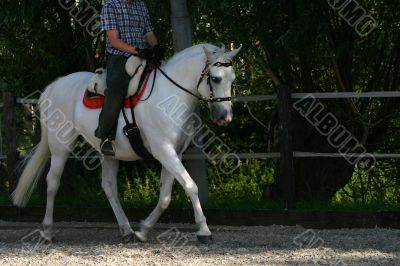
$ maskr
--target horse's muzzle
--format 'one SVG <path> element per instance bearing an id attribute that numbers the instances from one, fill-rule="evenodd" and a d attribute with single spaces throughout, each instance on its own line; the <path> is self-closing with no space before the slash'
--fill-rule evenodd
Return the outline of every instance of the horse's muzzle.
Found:
<path id="1" fill-rule="evenodd" d="M 220 104 L 216 104 L 211 106 L 211 118 L 213 122 L 219 126 L 226 126 L 230 123 L 231 123 L 233 118 L 233 114 L 232 109 L 230 105 L 228 106 Z"/>
<path id="2" fill-rule="evenodd" d="M 215 120 L 213 122 L 219 126 L 227 126 L 232 120 L 231 116 L 230 118 L 227 118 Z"/>

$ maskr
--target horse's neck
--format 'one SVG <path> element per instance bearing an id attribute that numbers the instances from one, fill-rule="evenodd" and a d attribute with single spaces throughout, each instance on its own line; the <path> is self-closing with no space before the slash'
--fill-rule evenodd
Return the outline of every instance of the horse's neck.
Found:
<path id="1" fill-rule="evenodd" d="M 197 90 L 197 84 L 200 78 L 203 69 L 205 64 L 204 59 L 197 55 L 184 58 L 180 58 L 176 60 L 165 65 L 165 69 L 168 75 L 176 82 L 180 85 L 194 94 L 199 96 L 199 92 Z M 180 89 L 175 86 L 172 86 L 171 94 L 180 97 L 182 101 L 186 103 L 188 107 L 194 109 L 197 103 L 198 103 L 198 99 L 186 92 Z"/>
<path id="2" fill-rule="evenodd" d="M 197 93 L 196 89 L 197 81 L 201 74 L 201 72 L 204 67 L 205 63 L 203 58 L 199 54 L 194 52 L 186 56 L 184 54 L 175 59 L 173 57 L 170 63 L 169 61 L 166 65 L 168 72 L 175 76 L 182 86 L 188 89 L 193 93 Z"/>

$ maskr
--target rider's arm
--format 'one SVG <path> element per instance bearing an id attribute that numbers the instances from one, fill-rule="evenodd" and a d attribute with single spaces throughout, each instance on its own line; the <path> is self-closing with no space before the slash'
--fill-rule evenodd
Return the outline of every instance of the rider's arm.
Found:
<path id="1" fill-rule="evenodd" d="M 146 5 L 143 0 L 140 3 L 139 1 L 139 5 L 141 5 L 141 9 L 144 13 L 143 14 L 144 29 L 145 37 L 147 42 L 152 48 L 157 45 L 158 45 L 158 41 L 153 29 L 150 18 L 148 10 Z"/>
<path id="2" fill-rule="evenodd" d="M 153 47 L 156 45 L 158 45 L 158 41 L 156 36 L 154 32 L 152 31 L 148 32 L 145 35 L 147 41 L 150 46 Z"/>
<path id="3" fill-rule="evenodd" d="M 107 1 L 103 7 L 101 13 L 101 29 L 106 32 L 107 38 L 110 42 L 111 46 L 118 50 L 132 54 L 136 54 L 137 52 L 135 47 L 126 43 L 120 39 L 118 28 L 117 17 L 117 11 L 115 7 L 111 1 Z"/>
<path id="4" fill-rule="evenodd" d="M 123 52 L 126 52 L 132 54 L 137 54 L 137 52 L 136 47 L 133 46 L 126 43 L 119 38 L 119 34 L 117 30 L 107 30 L 106 32 L 108 40 L 109 40 L 111 44 L 114 48 L 119 50 Z"/>

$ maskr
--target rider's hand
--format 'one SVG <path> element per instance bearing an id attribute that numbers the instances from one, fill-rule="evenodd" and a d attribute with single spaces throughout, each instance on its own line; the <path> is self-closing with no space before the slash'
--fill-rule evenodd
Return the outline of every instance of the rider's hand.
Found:
<path id="1" fill-rule="evenodd" d="M 164 58 L 164 53 L 163 48 L 159 45 L 158 44 L 153 47 L 153 51 L 154 55 L 153 55 L 156 62 L 161 62 Z"/>
<path id="2" fill-rule="evenodd" d="M 144 48 L 146 49 L 137 49 L 137 53 L 136 55 L 141 58 L 145 59 L 149 61 L 152 61 L 152 57 L 153 51 L 150 49 Z"/>
<path id="3" fill-rule="evenodd" d="M 131 46 L 129 50 L 129 53 L 134 55 L 138 54 L 138 51 L 136 47 L 132 46 Z"/>

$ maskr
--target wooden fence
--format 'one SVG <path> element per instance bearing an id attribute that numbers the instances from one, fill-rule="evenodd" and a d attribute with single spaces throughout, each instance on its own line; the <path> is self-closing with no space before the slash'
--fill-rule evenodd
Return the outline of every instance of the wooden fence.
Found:
<path id="1" fill-rule="evenodd" d="M 238 159 L 266 159 L 275 158 L 280 159 L 279 171 L 284 188 L 285 208 L 291 210 L 296 209 L 295 188 L 295 171 L 293 168 L 293 158 L 321 157 L 332 158 L 343 157 L 343 153 L 327 153 L 303 152 L 293 151 L 291 140 L 291 112 L 293 99 L 301 99 L 307 97 L 312 97 L 316 99 L 335 99 L 358 98 L 400 98 L 400 91 L 390 91 L 368 92 L 359 93 L 355 92 L 306 93 L 290 93 L 289 87 L 285 86 L 280 86 L 277 90 L 279 94 L 246 96 L 239 96 L 233 99 L 236 102 L 249 102 L 278 101 L 279 126 L 280 130 L 280 151 L 269 153 L 236 153 Z M 16 137 L 15 104 L 37 104 L 37 99 L 17 99 L 8 91 L 3 94 L 3 103 L 0 105 L 3 109 L 3 127 L 8 128 L 4 132 L 4 141 L 6 145 L 7 154 L 0 154 L 0 159 L 7 160 L 8 169 L 14 169 L 17 161 L 16 150 Z M 185 154 L 183 159 L 192 160 L 202 160 L 210 158 L 203 154 Z M 400 158 L 400 154 L 372 154 L 376 159 L 387 158 Z M 217 160 L 223 158 L 225 154 L 217 154 L 210 156 Z M 350 156 L 357 157 L 365 156 L 364 154 L 353 154 Z"/>

